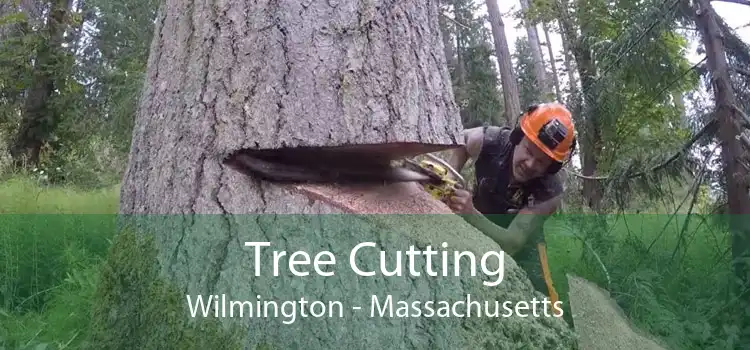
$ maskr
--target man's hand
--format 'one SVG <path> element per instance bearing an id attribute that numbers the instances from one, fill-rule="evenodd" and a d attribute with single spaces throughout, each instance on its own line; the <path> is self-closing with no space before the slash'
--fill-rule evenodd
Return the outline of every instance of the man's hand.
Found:
<path id="1" fill-rule="evenodd" d="M 471 192 L 464 189 L 456 189 L 454 193 L 451 197 L 446 204 L 457 214 L 476 214 L 477 212 L 473 205 Z"/>

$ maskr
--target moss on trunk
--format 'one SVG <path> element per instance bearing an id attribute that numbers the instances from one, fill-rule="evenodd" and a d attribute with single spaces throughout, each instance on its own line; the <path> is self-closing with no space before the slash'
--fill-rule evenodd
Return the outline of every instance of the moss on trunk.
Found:
<path id="1" fill-rule="evenodd" d="M 156 258 L 157 252 L 153 243 L 153 236 L 137 236 L 131 231 L 125 230 L 116 237 L 107 260 L 102 267 L 99 284 L 93 300 L 91 334 L 89 347 L 93 349 L 138 349 L 142 350 L 189 349 L 242 349 L 244 335 L 237 325 L 223 325 L 216 319 L 192 319 L 185 307 L 183 294 L 174 286 L 159 276 L 159 265 Z"/>

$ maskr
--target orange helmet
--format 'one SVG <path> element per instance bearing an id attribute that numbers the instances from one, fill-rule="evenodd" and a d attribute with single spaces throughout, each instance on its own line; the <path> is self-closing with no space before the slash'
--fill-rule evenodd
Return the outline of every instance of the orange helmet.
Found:
<path id="1" fill-rule="evenodd" d="M 527 111 L 521 118 L 520 123 L 520 127 L 526 137 L 544 152 L 553 159 L 558 162 L 563 162 L 572 150 L 575 143 L 575 129 L 571 114 L 566 107 L 558 103 L 547 103 L 534 106 Z"/>

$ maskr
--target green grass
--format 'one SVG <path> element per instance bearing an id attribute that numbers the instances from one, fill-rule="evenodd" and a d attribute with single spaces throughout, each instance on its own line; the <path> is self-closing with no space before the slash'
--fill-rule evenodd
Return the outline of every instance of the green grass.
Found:
<path id="1" fill-rule="evenodd" d="M 685 218 L 678 215 L 667 224 L 668 215 L 631 215 L 609 218 L 609 229 L 605 231 L 596 228 L 584 229 L 590 225 L 579 217 L 560 216 L 549 222 L 547 236 L 551 267 L 558 291 L 567 306 L 566 273 L 574 273 L 607 288 L 637 324 L 651 333 L 663 338 L 676 349 L 695 349 L 726 348 L 734 333 L 725 318 L 732 309 L 727 307 L 726 285 L 729 269 L 725 250 L 728 245 L 726 233 L 702 221 L 699 216 L 692 216 L 680 247 L 673 256 Z M 3 214 L 0 231 L 0 349 L 35 349 L 46 343 L 47 349 L 78 348 L 85 342 L 89 327 L 91 299 L 97 284 L 99 267 L 107 252 L 114 229 L 114 215 L 96 215 L 115 213 L 118 207 L 119 187 L 96 191 L 82 191 L 71 188 L 47 188 L 22 178 L 15 178 L 0 184 L 0 210 Z M 599 237 L 591 244 L 600 256 L 611 280 L 609 285 L 598 260 L 581 258 L 588 250 L 579 237 Z M 32 216 L 22 214 L 50 214 Z M 56 214 L 88 214 L 84 215 L 60 215 Z"/>
<path id="2" fill-rule="evenodd" d="M 41 186 L 35 181 L 21 177 L 15 177 L 0 183 L 0 213 L 27 214 L 111 214 L 117 211 L 119 204 L 119 186 L 102 190 L 83 192 L 71 187 L 49 187 Z"/>
<path id="3" fill-rule="evenodd" d="M 719 349 L 732 348 L 731 342 L 736 340 L 736 331 L 731 326 L 731 303 L 728 295 L 730 276 L 729 257 L 726 253 L 729 245 L 727 234 L 699 215 L 692 215 L 684 231 L 686 215 L 673 216 L 658 214 L 634 214 L 608 217 L 609 230 L 601 235 L 606 244 L 585 246 L 581 238 L 587 235 L 576 228 L 571 217 L 553 223 L 547 233 L 549 259 L 556 288 L 567 307 L 568 303 L 566 273 L 572 273 L 585 278 L 610 291 L 612 296 L 636 325 L 662 339 L 674 349 Z M 584 254 L 593 250 L 597 252 L 601 260 L 583 258 Z M 583 215 L 574 219 L 582 220 Z M 677 241 L 682 234 L 683 240 Z"/>
<path id="4" fill-rule="evenodd" d="M 76 348 L 85 338 L 88 327 L 90 301 L 96 285 L 98 265 L 106 254 L 114 227 L 113 215 L 96 215 L 115 213 L 118 205 L 118 188 L 82 193 L 72 188 L 46 188 L 24 178 L 14 178 L 0 184 L 0 210 L 2 223 L 0 227 L 0 349 L 41 349 L 43 344 L 48 344 L 47 349 Z M 89 214 L 85 215 L 62 215 L 58 214 Z"/>

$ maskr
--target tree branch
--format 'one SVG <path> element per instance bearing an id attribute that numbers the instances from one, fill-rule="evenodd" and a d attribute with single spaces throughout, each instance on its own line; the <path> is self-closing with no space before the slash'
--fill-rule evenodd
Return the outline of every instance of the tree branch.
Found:
<path id="1" fill-rule="evenodd" d="M 717 121 L 714 119 L 708 123 L 688 141 L 684 144 L 682 148 L 665 161 L 651 168 L 649 171 L 652 172 L 662 169 L 678 158 L 680 154 L 684 153 L 696 142 L 704 135 L 708 133 L 712 133 L 717 125 Z M 606 180 L 610 178 L 610 176 L 587 176 L 571 171 L 570 173 L 579 178 L 591 180 Z M 646 175 L 647 171 L 643 171 L 629 175 L 628 179 L 639 177 Z"/>
<path id="2" fill-rule="evenodd" d="M 735 67 L 731 67 L 729 68 L 739 74 L 743 75 L 749 78 L 750 78 L 750 71 L 741 68 Z"/>
<path id="3" fill-rule="evenodd" d="M 464 24 L 459 22 L 447 15 L 443 12 L 440 12 L 440 15 L 454 23 L 466 29 L 471 29 L 471 28 Z"/>
<path id="4" fill-rule="evenodd" d="M 732 105 L 732 108 L 739 114 L 742 119 L 742 125 L 745 127 L 750 129 L 750 117 L 749 117 L 736 105 Z"/>
<path id="5" fill-rule="evenodd" d="M 750 6 L 750 0 L 711 0 L 715 2 L 717 1 L 720 2 L 734 3 L 742 5 Z"/>

